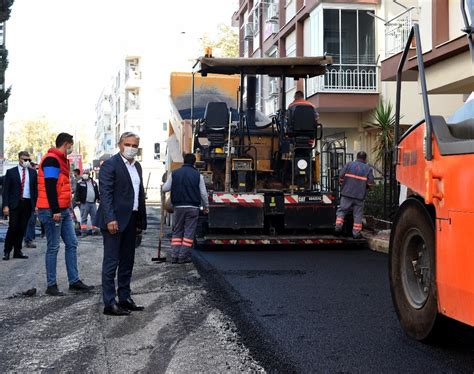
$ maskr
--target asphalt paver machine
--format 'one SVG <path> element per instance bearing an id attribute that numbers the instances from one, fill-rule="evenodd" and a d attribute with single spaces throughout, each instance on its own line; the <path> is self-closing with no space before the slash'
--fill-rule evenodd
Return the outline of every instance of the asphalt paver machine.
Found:
<path id="1" fill-rule="evenodd" d="M 326 73 L 326 66 L 332 62 L 331 56 L 317 57 L 251 58 L 224 58 L 202 57 L 197 60 L 194 73 L 201 76 L 214 75 L 240 75 L 237 108 L 230 108 L 225 102 L 208 102 L 203 117 L 193 124 L 192 152 L 198 156 L 196 166 L 204 176 L 210 197 L 209 215 L 201 215 L 197 238 L 198 244 L 208 247 L 218 245 L 267 245 L 364 243 L 351 237 L 335 237 L 333 233 L 339 196 L 336 191 L 321 187 L 320 140 L 323 134 L 323 129 L 316 119 L 313 107 L 300 105 L 291 111 L 287 110 L 286 95 L 286 79 L 308 79 Z M 256 109 L 256 97 L 257 87 L 262 79 L 269 79 L 279 83 L 279 108 L 270 119 Z"/>

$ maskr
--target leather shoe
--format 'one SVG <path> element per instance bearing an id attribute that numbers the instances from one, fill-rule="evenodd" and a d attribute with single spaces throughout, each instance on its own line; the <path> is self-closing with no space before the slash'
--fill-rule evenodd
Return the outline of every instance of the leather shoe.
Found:
<path id="1" fill-rule="evenodd" d="M 14 252 L 13 258 L 18 259 L 28 259 L 28 256 L 23 254 L 24 253 L 20 252 L 15 254 Z"/>
<path id="2" fill-rule="evenodd" d="M 129 311 L 142 311 L 146 308 L 145 307 L 141 305 L 137 305 L 130 297 L 129 299 L 119 302 L 119 305 L 120 307 Z"/>
<path id="3" fill-rule="evenodd" d="M 104 307 L 103 314 L 107 315 L 116 316 L 125 316 L 130 314 L 130 311 L 122 308 L 118 305 L 116 304 L 112 304 L 112 305 Z"/>
<path id="4" fill-rule="evenodd" d="M 10 253 L 4 253 L 3 260 L 7 261 L 8 260 L 10 259 Z"/>

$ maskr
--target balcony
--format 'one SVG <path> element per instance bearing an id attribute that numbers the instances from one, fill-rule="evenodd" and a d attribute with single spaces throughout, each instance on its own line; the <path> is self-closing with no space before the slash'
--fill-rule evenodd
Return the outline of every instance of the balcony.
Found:
<path id="1" fill-rule="evenodd" d="M 352 66 L 344 65 L 340 66 L 336 65 L 331 65 L 325 75 L 312 78 L 308 80 L 308 84 L 307 91 L 309 96 L 313 95 L 320 92 L 345 93 L 377 93 L 378 85 L 378 79 L 376 70 L 376 66 Z"/>
<path id="2" fill-rule="evenodd" d="M 405 11 L 385 23 L 385 57 L 387 58 L 402 52 L 405 46 L 414 21 L 413 18 L 415 8 L 411 7 Z"/>
<path id="3" fill-rule="evenodd" d="M 130 90 L 136 89 L 140 88 L 142 83 L 141 78 L 141 72 L 134 70 L 127 70 L 125 76 L 125 89 Z"/>

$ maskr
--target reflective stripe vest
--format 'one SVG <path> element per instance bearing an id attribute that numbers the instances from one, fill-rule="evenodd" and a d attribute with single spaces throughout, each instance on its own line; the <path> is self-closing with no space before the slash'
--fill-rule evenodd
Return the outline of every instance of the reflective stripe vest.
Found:
<path id="1" fill-rule="evenodd" d="M 72 194 L 70 180 L 70 171 L 69 162 L 64 154 L 55 148 L 51 148 L 43 157 L 40 163 L 38 171 L 38 193 L 37 208 L 50 208 L 50 207 L 46 192 L 45 180 L 42 165 L 45 159 L 50 157 L 54 158 L 59 162 L 60 168 L 60 172 L 56 187 L 59 207 L 61 209 L 69 208 L 71 205 Z"/>
<path id="2" fill-rule="evenodd" d="M 367 190 L 367 186 L 374 183 L 372 168 L 364 162 L 358 161 L 356 160 L 345 165 L 341 172 L 342 187 L 341 191 L 341 195 L 347 197 L 362 200 L 365 198 Z"/>

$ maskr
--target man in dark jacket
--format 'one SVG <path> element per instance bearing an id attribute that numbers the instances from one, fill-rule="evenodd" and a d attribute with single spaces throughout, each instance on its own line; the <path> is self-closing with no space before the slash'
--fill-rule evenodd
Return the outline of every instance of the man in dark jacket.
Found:
<path id="1" fill-rule="evenodd" d="M 372 168 L 367 163 L 367 155 L 364 151 L 357 152 L 357 160 L 346 164 L 341 171 L 340 178 L 340 183 L 342 184 L 340 205 L 336 214 L 337 216 L 335 229 L 336 233 L 341 233 L 343 226 L 345 217 L 348 212 L 352 211 L 354 220 L 353 227 L 353 236 L 356 240 L 362 238 L 361 234 L 364 202 L 368 188 L 374 184 L 374 178 Z"/>
<path id="2" fill-rule="evenodd" d="M 172 263 L 186 263 L 191 262 L 191 251 L 193 247 L 194 239 L 198 221 L 201 204 L 207 214 L 209 205 L 208 196 L 203 177 L 195 167 L 196 157 L 192 154 L 186 154 L 184 157 L 184 163 L 182 167 L 172 172 L 172 173 L 163 186 L 163 192 L 171 191 L 171 199 L 175 209 L 174 216 L 173 234 L 171 243 L 172 251 Z"/>
<path id="3" fill-rule="evenodd" d="M 35 208 L 38 194 L 37 175 L 30 167 L 31 158 L 28 152 L 23 151 L 18 154 L 19 158 L 19 165 L 7 171 L 4 179 L 3 188 L 3 212 L 4 216 L 9 216 L 9 225 L 5 241 L 4 254 L 3 260 L 9 260 L 12 249 L 14 250 L 13 258 L 18 258 L 25 259 L 29 257 L 22 253 L 22 244 L 27 225 L 31 215 Z"/>
<path id="4" fill-rule="evenodd" d="M 81 179 L 77 181 L 75 193 L 75 202 L 79 206 L 81 214 L 81 234 L 84 236 L 90 232 L 90 234 L 98 234 L 99 230 L 93 223 L 95 221 L 97 208 L 96 205 L 99 199 L 99 191 L 97 183 L 91 178 L 89 171 L 84 171 Z M 91 219 L 91 227 L 87 225 L 89 215 Z"/>
<path id="5" fill-rule="evenodd" d="M 100 228 L 103 236 L 104 250 L 102 273 L 102 280 L 104 308 L 104 314 L 116 316 L 128 315 L 132 311 L 142 311 L 144 307 L 135 303 L 131 297 L 130 283 L 134 264 L 136 235 L 147 228 L 147 222 L 144 191 L 141 165 L 135 158 L 138 152 L 139 138 L 135 133 L 125 132 L 120 136 L 119 146 L 120 152 L 103 163 L 99 172 L 100 203 L 97 213 L 95 225 Z M 115 279 L 117 273 L 118 289 L 115 288 Z M 118 293 L 119 303 L 115 300 Z"/>

